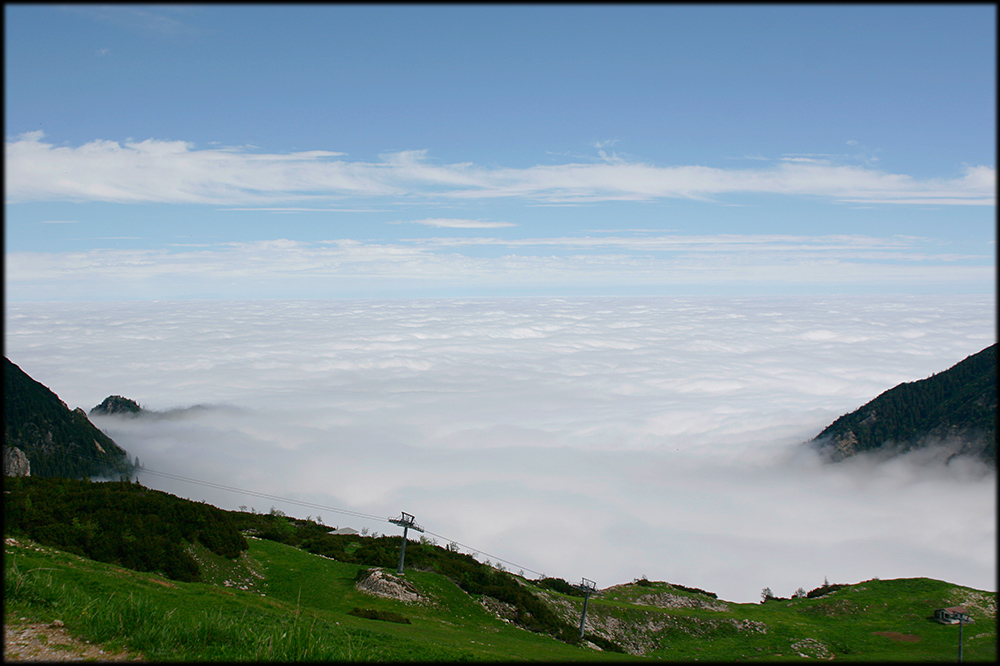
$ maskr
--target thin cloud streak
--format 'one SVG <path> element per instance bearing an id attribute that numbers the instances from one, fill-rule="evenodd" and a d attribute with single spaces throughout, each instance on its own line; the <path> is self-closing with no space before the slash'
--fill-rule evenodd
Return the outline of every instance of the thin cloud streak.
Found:
<path id="1" fill-rule="evenodd" d="M 115 24 L 144 35 L 154 35 L 158 37 L 174 37 L 187 34 L 205 34 L 205 30 L 180 20 L 189 9 L 177 7 L 161 7 L 156 11 L 146 8 L 123 6 L 70 6 L 59 8 L 96 21 Z M 102 55 L 109 53 L 111 49 L 103 48 L 96 51 Z"/>
<path id="2" fill-rule="evenodd" d="M 5 255 L 6 293 L 11 300 L 92 299 L 106 291 L 124 299 L 170 298 L 199 296 L 239 298 L 368 295 L 362 290 L 377 288 L 390 295 L 400 289 L 459 289 L 541 285 L 554 290 L 591 285 L 626 288 L 645 285 L 663 288 L 685 285 L 787 287 L 789 281 L 822 289 L 867 285 L 895 289 L 969 284 L 976 291 L 993 290 L 996 269 L 991 257 L 931 253 L 922 239 L 908 237 L 723 235 L 717 236 L 642 236 L 636 237 L 581 237 L 506 239 L 476 237 L 415 239 L 381 243 L 341 239 L 311 243 L 287 239 L 159 249 L 102 249 L 64 253 L 12 252 Z M 516 247 L 521 253 L 491 257 L 460 253 L 463 247 Z M 532 247 L 547 249 L 544 255 L 531 254 Z"/>
<path id="3" fill-rule="evenodd" d="M 886 463 L 862 459 L 831 467 L 798 446 L 835 419 L 898 383 L 927 377 L 996 341 L 994 297 L 896 297 L 488 299 L 405 301 L 308 301 L 7 304 L 7 356 L 72 406 L 89 409 L 111 394 L 123 394 L 167 415 L 153 419 L 96 419 L 148 468 L 378 516 L 410 511 L 434 532 L 533 569 L 572 580 L 586 575 L 604 587 L 642 576 L 713 590 L 731 601 L 754 602 L 765 585 L 786 596 L 797 588 L 883 577 L 928 576 L 995 591 L 996 476 L 975 465 L 929 466 L 916 455 Z M 144 483 L 229 508 L 245 505 L 266 511 L 271 502 L 147 476 Z M 324 513 L 326 523 L 395 532 L 393 527 Z M 959 517 L 939 497 L 955 497 L 964 508 Z M 317 512 L 274 502 L 291 516 Z"/>
<path id="4" fill-rule="evenodd" d="M 448 218 L 428 218 L 424 219 L 407 221 L 404 220 L 389 222 L 389 224 L 416 224 L 438 228 L 451 228 L 484 229 L 514 227 L 518 225 L 507 222 L 494 222 L 481 220 Z"/>
<path id="5" fill-rule="evenodd" d="M 632 237 L 614 236 L 590 237 L 563 237 L 508 239 L 489 237 L 461 237 L 418 239 L 407 239 L 412 243 L 431 246 L 493 245 L 514 247 L 553 246 L 563 249 L 606 247 L 622 248 L 631 251 L 668 251 L 687 250 L 709 252 L 724 252 L 751 249 L 765 251 L 802 251 L 835 252 L 839 254 L 843 251 L 894 250 L 909 248 L 926 239 L 908 237 L 878 238 L 854 235 L 799 236 L 787 235 L 754 235 L 719 234 L 711 236 L 701 235 L 673 235 L 665 236 L 645 235 Z"/>
<path id="6" fill-rule="evenodd" d="M 6 141 L 5 183 L 8 203 L 49 200 L 247 205 L 347 197 L 477 199 L 518 198 L 551 203 L 611 201 L 643 201 L 670 198 L 707 200 L 726 195 L 764 194 L 823 197 L 836 201 L 887 204 L 995 205 L 996 168 L 982 165 L 966 166 L 962 177 L 922 180 L 903 174 L 891 174 L 856 166 L 784 161 L 763 169 L 726 169 L 702 166 L 660 166 L 619 160 L 586 164 L 540 165 L 522 169 L 481 167 L 470 163 L 434 165 L 427 162 L 427 150 L 414 150 L 382 154 L 379 162 L 346 161 L 343 153 L 319 150 L 280 154 L 256 153 L 240 147 L 197 149 L 190 142 L 149 139 L 123 142 L 97 140 L 75 148 L 43 143 L 44 133 L 36 130 Z"/>

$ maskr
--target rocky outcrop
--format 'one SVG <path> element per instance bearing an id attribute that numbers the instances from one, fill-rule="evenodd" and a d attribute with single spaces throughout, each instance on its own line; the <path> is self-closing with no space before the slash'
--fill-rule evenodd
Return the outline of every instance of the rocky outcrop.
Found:
<path id="1" fill-rule="evenodd" d="M 634 655 L 644 655 L 659 647 L 664 638 L 672 634 L 684 634 L 710 640 L 716 637 L 728 636 L 734 633 L 748 635 L 769 633 L 765 623 L 748 619 L 722 618 L 705 618 L 694 616 L 682 616 L 653 613 L 642 614 L 641 611 L 621 612 L 617 615 L 599 611 L 595 613 L 588 612 L 587 625 L 592 632 L 621 646 L 628 653 Z"/>
<path id="2" fill-rule="evenodd" d="M 710 640 L 718 636 L 730 636 L 734 633 L 748 635 L 768 633 L 768 627 L 762 622 L 747 619 L 721 618 L 667 614 L 660 611 L 647 611 L 637 608 L 597 605 L 590 605 L 586 620 L 586 631 L 619 645 L 627 654 L 644 655 L 656 650 L 668 635 L 684 634 Z M 541 590 L 538 595 L 565 621 L 578 626 L 583 600 L 576 602 Z M 658 595 L 647 595 L 663 603 L 667 597 Z M 690 603 L 674 600 L 674 603 Z M 710 604 L 710 600 L 704 600 L 704 604 Z M 683 595 L 670 595 L 679 598 Z"/>
<path id="3" fill-rule="evenodd" d="M 517 619 L 517 608 L 512 604 L 485 595 L 479 599 L 479 603 L 489 612 L 501 620 L 512 624 Z"/>
<path id="4" fill-rule="evenodd" d="M 856 454 L 858 441 L 856 436 L 853 431 L 849 430 L 844 433 L 836 435 L 832 438 L 830 443 L 831 447 L 829 450 L 830 459 L 836 462 Z"/>
<path id="5" fill-rule="evenodd" d="M 642 578 L 629 583 L 611 586 L 600 591 L 597 595 L 605 600 L 622 601 L 632 604 L 652 606 L 667 609 L 697 609 L 724 612 L 729 610 L 728 604 L 717 599 L 716 594 L 703 590 L 662 582 L 652 582 Z"/>
<path id="6" fill-rule="evenodd" d="M 378 568 L 369 568 L 366 573 L 356 584 L 356 588 L 360 591 L 376 596 L 402 601 L 406 603 L 423 603 L 429 601 L 427 597 L 421 594 L 413 583 L 401 577 L 390 574 Z"/>
<path id="7" fill-rule="evenodd" d="M 661 608 L 674 609 L 700 609 L 723 612 L 728 610 L 728 605 L 722 601 L 695 598 L 690 596 L 685 596 L 668 592 L 659 592 L 640 596 L 633 601 L 637 604 L 653 606 Z"/>
<path id="8" fill-rule="evenodd" d="M 30 476 L 30 463 L 26 455 L 21 449 L 14 447 L 4 446 L 4 458 L 3 462 L 4 472 L 5 476 Z"/>

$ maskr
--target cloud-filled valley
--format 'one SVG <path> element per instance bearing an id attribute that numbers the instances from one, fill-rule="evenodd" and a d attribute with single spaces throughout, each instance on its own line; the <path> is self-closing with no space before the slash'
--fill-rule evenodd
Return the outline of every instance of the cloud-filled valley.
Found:
<path id="1" fill-rule="evenodd" d="M 782 596 L 829 581 L 852 582 L 873 577 L 929 576 L 986 589 L 995 589 L 995 474 L 975 464 L 928 465 L 916 454 L 881 462 L 860 458 L 829 466 L 799 445 L 834 420 L 896 384 L 936 373 L 995 342 L 995 305 L 991 296 L 714 298 L 460 299 L 377 301 L 10 303 L 6 311 L 6 355 L 72 407 L 91 408 L 112 393 L 130 397 L 160 414 L 141 418 L 99 417 L 92 419 L 149 469 L 291 499 L 384 517 L 408 511 L 432 532 L 533 571 L 575 580 L 585 575 L 605 587 L 641 576 L 709 589 L 733 601 L 755 601 L 764 585 Z M 147 475 L 145 484 L 228 508 L 274 506 L 292 515 L 322 515 L 325 523 L 397 533 L 391 525 Z"/>

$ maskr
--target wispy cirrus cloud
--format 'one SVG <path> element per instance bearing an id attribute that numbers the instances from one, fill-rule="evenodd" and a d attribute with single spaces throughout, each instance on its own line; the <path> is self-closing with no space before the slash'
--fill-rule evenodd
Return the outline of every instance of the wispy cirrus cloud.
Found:
<path id="1" fill-rule="evenodd" d="M 410 243 L 427 246 L 455 247 L 492 245 L 511 247 L 555 247 L 563 250 L 613 248 L 645 252 L 676 252 L 681 251 L 722 253 L 744 250 L 759 252 L 823 252 L 836 253 L 841 257 L 845 251 L 869 252 L 884 251 L 900 251 L 914 247 L 928 239 L 900 236 L 885 238 L 856 235 L 827 235 L 823 236 L 752 234 L 678 235 L 547 237 L 507 239 L 491 237 L 440 237 L 424 239 L 407 239 Z"/>
<path id="2" fill-rule="evenodd" d="M 716 197 L 753 194 L 820 197 L 837 201 L 913 205 L 995 205 L 996 174 L 994 166 L 966 166 L 962 175 L 950 178 L 924 179 L 813 159 L 782 160 L 757 169 L 729 169 L 696 165 L 664 166 L 619 159 L 517 168 L 489 168 L 469 163 L 436 165 L 428 161 L 427 151 L 417 150 L 381 154 L 378 161 L 349 161 L 343 153 L 319 150 L 281 154 L 256 152 L 240 147 L 198 149 L 190 142 L 149 139 L 141 141 L 94 141 L 77 147 L 57 146 L 43 141 L 44 134 L 38 130 L 7 141 L 5 179 L 8 202 L 59 200 L 84 201 L 187 203 L 247 205 L 350 197 L 468 199 L 518 198 L 552 203 L 681 198 L 709 200 Z"/>
<path id="3" fill-rule="evenodd" d="M 494 222 L 482 220 L 447 218 L 428 218 L 417 220 L 402 220 L 389 222 L 389 224 L 415 224 L 439 228 L 487 229 L 513 227 L 517 226 L 516 224 L 507 222 Z"/>
<path id="4" fill-rule="evenodd" d="M 106 292 L 127 299 L 199 297 L 256 298 L 369 296 L 405 293 L 418 295 L 428 290 L 504 289 L 542 285 L 556 292 L 581 288 L 658 289 L 687 288 L 766 289 L 788 284 L 790 274 L 795 276 L 796 289 L 929 289 L 947 285 L 966 285 L 979 293 L 994 286 L 996 275 L 992 255 L 974 256 L 941 253 L 920 238 L 894 237 L 725 236 L 559 237 L 505 240 L 479 237 L 424 238 L 383 242 L 344 239 L 314 242 L 283 239 L 150 249 L 94 249 L 77 252 L 13 252 L 5 255 L 5 283 L 8 300 L 89 299 Z M 490 247 L 516 249 L 491 257 Z"/>
<path id="5" fill-rule="evenodd" d="M 265 207 L 259 206 L 251 207 L 232 207 L 219 209 L 229 211 L 283 213 L 321 212 L 324 213 L 351 213 L 386 212 L 386 209 L 370 208 L 317 207 L 293 206 Z"/>
<path id="6" fill-rule="evenodd" d="M 61 9 L 99 22 L 116 25 L 141 34 L 169 38 L 189 34 L 205 34 L 206 30 L 190 22 L 182 20 L 184 14 L 190 12 L 191 8 L 166 6 L 154 7 L 141 7 L 122 5 L 78 6 L 70 5 Z M 102 56 L 111 49 L 104 48 L 97 51 Z"/>

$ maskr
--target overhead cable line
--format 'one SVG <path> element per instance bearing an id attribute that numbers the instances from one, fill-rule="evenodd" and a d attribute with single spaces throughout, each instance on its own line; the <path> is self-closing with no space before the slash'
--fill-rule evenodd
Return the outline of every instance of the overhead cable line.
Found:
<path id="1" fill-rule="evenodd" d="M 426 534 L 438 537 L 470 551 L 476 552 L 494 560 L 505 563 L 522 571 L 527 571 L 544 578 L 545 574 L 491 554 L 479 550 L 467 545 L 451 540 L 444 536 L 425 529 Z"/>
<path id="2" fill-rule="evenodd" d="M 132 473 L 136 475 L 147 474 L 158 476 L 214 488 L 302 506 L 309 508 L 315 508 L 330 512 L 389 523 L 387 518 L 370 514 L 302 501 L 250 490 L 220 484 L 141 467 L 132 467 Z M 96 464 L 107 464 L 107 460 L 79 454 L 66 452 L 65 455 Z"/>
<path id="3" fill-rule="evenodd" d="M 227 491 L 234 492 L 305 507 L 391 524 L 393 520 L 385 517 L 308 502 L 288 498 L 201 480 L 170 473 L 153 470 L 143 467 L 134 467 L 133 472 L 137 474 L 148 474 Z M 521 571 L 531 572 L 539 577 L 545 577 L 544 573 L 540 572 L 451 539 L 443 535 L 426 530 L 421 530 L 427 534 L 439 538 L 451 544 L 482 555 L 495 561 L 504 563 Z M 79 454 L 67 453 L 67 455 L 90 462 L 106 464 L 107 461 Z"/>
<path id="4" fill-rule="evenodd" d="M 254 496 L 263 498 L 336 513 L 383 522 L 389 522 L 385 517 L 313 503 L 224 485 L 185 477 L 179 475 L 142 468 L 137 469 L 138 474 L 145 473 L 195 484 Z"/>
<path id="5" fill-rule="evenodd" d="M 196 484 L 234 492 L 244 493 L 259 497 L 337 513 L 389 523 L 395 522 L 383 517 L 306 502 L 291 499 L 282 497 L 189 478 L 177 475 L 140 468 L 138 472 L 143 472 Z M 545 574 L 456 541 L 422 528 L 423 533 L 436 537 L 472 552 L 476 552 L 495 561 L 499 561 L 523 571 L 528 571 L 543 578 Z"/>

